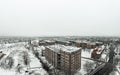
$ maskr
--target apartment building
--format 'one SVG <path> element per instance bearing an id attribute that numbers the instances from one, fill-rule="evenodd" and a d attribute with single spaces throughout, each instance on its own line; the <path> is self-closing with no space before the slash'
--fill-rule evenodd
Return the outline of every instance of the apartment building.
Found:
<path id="1" fill-rule="evenodd" d="M 50 64 L 51 64 L 56 68 L 62 71 L 67 75 L 74 75 L 74 73 L 78 70 L 80 70 L 81 66 L 81 49 L 76 47 L 69 46 L 59 45 L 58 44 L 56 45 L 46 46 L 46 49 L 44 50 L 44 54 L 43 54 L 46 58 Z"/>
<path id="2" fill-rule="evenodd" d="M 88 48 L 87 47 L 88 42 L 86 41 L 81 41 L 77 40 L 79 41 L 75 41 L 75 46 L 84 48 Z"/>
<path id="3" fill-rule="evenodd" d="M 75 46 L 78 47 L 82 47 L 84 50 L 84 48 L 93 49 L 102 45 L 104 45 L 100 42 L 95 42 L 85 41 L 81 41 L 77 40 L 79 41 L 75 41 Z"/>

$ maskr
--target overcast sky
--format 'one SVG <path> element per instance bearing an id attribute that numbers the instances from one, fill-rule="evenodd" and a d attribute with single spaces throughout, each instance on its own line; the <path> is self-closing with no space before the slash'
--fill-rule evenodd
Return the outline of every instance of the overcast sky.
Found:
<path id="1" fill-rule="evenodd" d="M 68 35 L 87 36 L 98 36 L 96 35 L 103 36 L 120 36 L 120 0 L 0 0 L 0 36 L 6 36 L 10 35 L 15 36 L 52 36 L 57 35 L 55 36 Z"/>

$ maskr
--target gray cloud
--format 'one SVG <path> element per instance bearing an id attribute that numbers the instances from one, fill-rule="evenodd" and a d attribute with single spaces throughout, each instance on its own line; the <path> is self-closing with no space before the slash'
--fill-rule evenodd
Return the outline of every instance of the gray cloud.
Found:
<path id="1" fill-rule="evenodd" d="M 29 36 L 56 35 L 75 35 L 84 36 L 89 35 L 87 36 L 94 35 L 100 35 L 100 36 L 104 35 L 111 36 L 109 35 L 116 36 L 120 36 L 120 29 L 119 31 L 120 25 L 120 5 L 120 0 L 99 0 L 101 1 L 95 0 L 1 0 L 0 3 L 0 35 L 12 35 Z"/>

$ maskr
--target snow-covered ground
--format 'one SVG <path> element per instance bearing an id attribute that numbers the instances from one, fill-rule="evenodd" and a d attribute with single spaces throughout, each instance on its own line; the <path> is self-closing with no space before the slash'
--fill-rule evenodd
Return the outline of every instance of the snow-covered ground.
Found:
<path id="1" fill-rule="evenodd" d="M 96 62 L 82 58 L 81 61 L 81 70 L 79 72 L 82 74 L 80 75 L 84 75 L 89 72 L 86 71 L 86 67 L 84 65 L 88 63 L 89 62 L 94 65 L 93 65 L 92 66 L 91 69 L 94 69 L 95 66 L 96 65 L 94 63 Z"/>
<path id="2" fill-rule="evenodd" d="M 15 75 L 16 74 L 15 71 L 9 70 L 5 70 L 1 68 L 0 69 L 0 75 Z"/>
<path id="3" fill-rule="evenodd" d="M 86 50 L 82 50 L 81 55 L 83 57 L 91 58 L 91 54 L 93 50 L 94 49 L 84 49 Z"/>
<path id="4" fill-rule="evenodd" d="M 84 75 L 89 72 L 86 71 L 85 63 L 86 65 L 89 61 L 92 65 L 93 64 L 91 68 L 92 70 L 95 66 L 94 62 L 95 63 L 94 61 L 82 58 L 81 59 L 81 68 L 79 72 L 81 75 Z M 93 49 L 84 49 L 86 50 L 82 50 L 81 56 L 83 57 L 90 58 L 91 58 L 91 51 L 92 53 Z M 78 74 L 76 73 L 76 75 L 80 75 Z"/>
<path id="5" fill-rule="evenodd" d="M 7 74 L 12 75 L 17 75 L 15 74 L 20 75 L 28 75 L 28 73 L 31 73 L 31 75 L 35 75 L 35 73 L 38 75 L 48 75 L 46 71 L 42 68 L 42 65 L 38 59 L 33 55 L 32 51 L 30 51 L 25 47 L 29 44 L 26 42 L 21 42 L 19 43 L 5 44 L 1 44 L 0 47 L 0 51 L 3 51 L 4 54 L 6 54 L 0 61 L 0 63 L 9 56 L 13 58 L 14 60 L 14 67 L 13 65 L 12 69 L 8 70 L 1 68 L 1 65 L 0 68 L 0 75 L 9 75 Z M 81 59 L 81 67 L 80 71 L 77 71 L 81 74 L 77 74 L 75 75 L 79 75 L 82 74 L 80 75 L 84 75 L 89 72 L 87 70 L 86 67 L 87 63 L 90 62 L 88 63 L 92 65 L 89 66 L 90 69 L 94 69 L 96 65 L 96 62 L 95 61 L 82 58 Z M 29 56 L 30 60 L 30 62 L 29 66 L 25 66 L 22 61 L 23 61 L 22 57 L 21 57 L 24 52 L 27 52 Z M 91 58 L 91 54 L 93 50 L 94 49 L 84 49 L 86 50 L 82 50 L 81 56 L 83 57 L 90 58 Z M 16 71 L 16 67 L 19 65 L 17 64 L 21 64 L 21 65 L 23 68 L 21 72 L 23 73 L 17 73 Z M 36 47 L 35 50 L 38 50 L 41 54 L 41 50 L 43 50 L 46 48 L 43 46 L 38 46 L 40 47 Z M 101 57 L 101 60 L 105 60 L 103 59 L 106 58 L 106 53 L 103 53 Z M 47 62 L 44 57 L 42 57 L 40 58 L 44 61 L 42 62 Z M 120 75 L 116 72 L 115 72 L 116 74 L 114 75 Z M 27 73 L 25 72 L 28 71 Z M 102 46 L 101 48 L 103 48 Z"/>
<path id="6" fill-rule="evenodd" d="M 9 75 L 7 74 L 12 75 L 28 75 L 26 74 L 31 72 L 31 75 L 36 75 L 34 74 L 41 75 L 48 75 L 46 71 L 42 68 L 42 66 L 40 62 L 32 53 L 33 52 L 31 52 L 27 49 L 24 47 L 28 44 L 26 42 L 23 42 L 19 43 L 5 44 L 0 46 L 1 47 L 0 50 L 1 51 L 5 54 L 6 54 L 0 61 L 0 63 L 5 60 L 8 56 L 13 58 L 14 60 L 14 64 L 12 68 L 13 69 L 8 70 L 10 69 L 5 69 L 0 66 L 0 75 Z M 24 52 L 27 52 L 29 56 L 30 62 L 29 67 L 24 65 L 22 61 L 23 61 L 23 60 L 22 56 Z M 20 64 L 22 68 L 21 73 L 17 73 L 16 69 L 18 65 L 19 64 Z M 43 49 L 45 47 L 39 47 L 39 49 Z M 25 72 L 28 71 L 27 73 Z"/>

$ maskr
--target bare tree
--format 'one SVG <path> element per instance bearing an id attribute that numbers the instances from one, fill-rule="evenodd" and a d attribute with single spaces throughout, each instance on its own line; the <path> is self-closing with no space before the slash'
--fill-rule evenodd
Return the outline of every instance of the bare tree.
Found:
<path id="1" fill-rule="evenodd" d="M 23 56 L 23 61 L 25 65 L 29 65 L 30 63 L 30 59 L 29 54 L 25 51 L 24 50 L 23 54 L 22 58 Z"/>
<path id="2" fill-rule="evenodd" d="M 87 72 L 88 72 L 94 68 L 94 63 L 90 62 L 87 61 L 84 65 L 85 70 L 84 68 L 84 70 Z"/>
<path id="3" fill-rule="evenodd" d="M 24 67 L 20 64 L 18 64 L 16 68 L 16 74 L 18 73 L 22 73 L 21 72 L 23 68 Z"/>
<path id="4" fill-rule="evenodd" d="M 14 63 L 14 59 L 13 58 L 8 56 L 9 57 L 5 57 L 7 58 L 5 59 L 1 62 L 0 66 L 5 69 L 11 69 L 13 67 Z"/>

